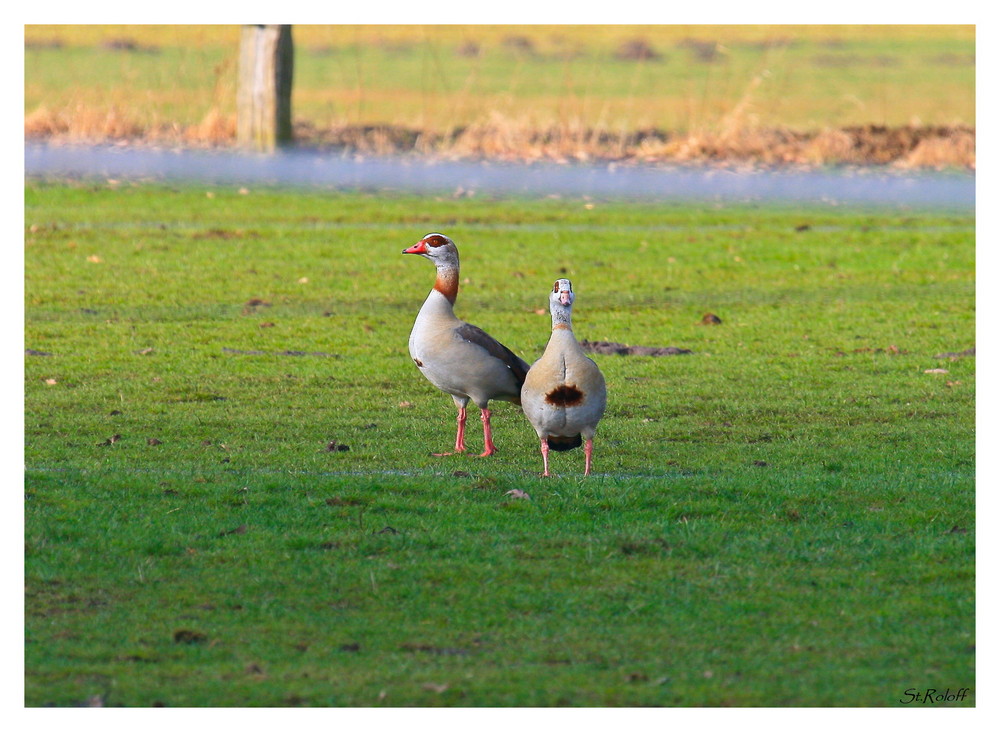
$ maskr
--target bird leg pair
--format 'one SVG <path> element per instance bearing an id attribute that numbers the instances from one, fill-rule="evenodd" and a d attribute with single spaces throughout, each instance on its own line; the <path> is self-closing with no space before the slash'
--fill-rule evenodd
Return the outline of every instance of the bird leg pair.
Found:
<path id="1" fill-rule="evenodd" d="M 584 444 L 585 460 L 585 468 L 584 477 L 589 476 L 591 469 L 593 446 L 593 438 L 587 438 Z M 543 460 L 544 471 L 541 477 L 550 477 L 548 461 L 549 446 L 546 438 L 542 438 L 540 442 L 540 447 Z"/>
<path id="2" fill-rule="evenodd" d="M 433 455 L 438 457 L 465 452 L 466 448 L 464 439 L 467 414 L 465 406 L 459 408 L 457 419 L 457 430 L 455 447 L 453 452 L 447 453 L 434 453 Z M 489 456 L 495 453 L 497 449 L 492 439 L 492 433 L 490 421 L 491 413 L 489 408 L 481 409 L 481 418 L 483 426 L 484 438 L 484 452 L 478 456 L 483 457 Z"/>

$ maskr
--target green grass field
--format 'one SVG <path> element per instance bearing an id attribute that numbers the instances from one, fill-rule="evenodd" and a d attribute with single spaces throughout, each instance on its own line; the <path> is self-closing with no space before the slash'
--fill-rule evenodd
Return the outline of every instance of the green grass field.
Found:
<path id="1" fill-rule="evenodd" d="M 28 181 L 25 196 L 25 704 L 67 706 L 96 700 L 107 706 L 899 706 L 907 689 L 975 687 L 974 584 L 974 357 L 937 358 L 975 346 L 973 214 L 827 207 L 621 203 L 576 200 L 424 199 L 388 194 Z M 596 440 L 594 476 L 583 480 L 581 451 L 553 455 L 555 478 L 544 480 L 534 432 L 514 405 L 499 404 L 493 414 L 498 456 L 432 458 L 455 437 L 452 401 L 423 380 L 406 355 L 407 332 L 434 278 L 430 263 L 399 253 L 430 230 L 456 239 L 464 260 L 458 314 L 486 329 L 531 362 L 548 338 L 547 293 L 555 276 L 571 277 L 577 294 L 574 321 L 578 338 L 693 349 L 692 355 L 661 358 L 595 356 L 608 381 L 609 406 Z M 478 420 L 472 418 L 471 450 L 482 446 Z M 698 325 L 705 312 L 718 314 L 721 326 Z"/>
<path id="2" fill-rule="evenodd" d="M 662 26 L 299 26 L 292 28 L 296 45 L 293 117 L 319 126 L 389 124 L 436 132 L 476 123 L 593 128 L 614 133 L 652 128 L 677 132 L 786 127 L 805 131 L 849 125 L 975 125 L 975 26 L 894 26 Z M 25 27 L 25 115 L 46 112 L 66 116 L 81 130 L 107 124 L 108 111 L 140 128 L 197 124 L 212 113 L 234 116 L 240 26 L 79 26 L 29 25 Z"/>

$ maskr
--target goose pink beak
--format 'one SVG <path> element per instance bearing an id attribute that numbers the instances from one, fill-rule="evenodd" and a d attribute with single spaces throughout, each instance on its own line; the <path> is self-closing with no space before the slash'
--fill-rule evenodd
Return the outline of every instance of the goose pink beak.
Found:
<path id="1" fill-rule="evenodd" d="M 408 248 L 403 250 L 401 254 L 424 254 L 428 253 L 428 249 L 426 243 L 422 240 Z"/>
<path id="2" fill-rule="evenodd" d="M 560 304 L 565 305 L 570 304 L 570 291 L 566 290 L 561 290 L 559 293 L 559 300 Z"/>

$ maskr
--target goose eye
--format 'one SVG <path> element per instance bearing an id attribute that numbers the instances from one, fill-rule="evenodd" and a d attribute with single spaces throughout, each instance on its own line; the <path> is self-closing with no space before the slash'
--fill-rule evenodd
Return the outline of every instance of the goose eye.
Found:
<path id="1" fill-rule="evenodd" d="M 440 236 L 434 236 L 425 240 L 428 246 L 436 248 L 441 246 L 445 244 L 444 238 Z"/>
<path id="2" fill-rule="evenodd" d="M 559 291 L 559 281 L 555 281 L 552 291 L 554 293 L 558 293 Z"/>

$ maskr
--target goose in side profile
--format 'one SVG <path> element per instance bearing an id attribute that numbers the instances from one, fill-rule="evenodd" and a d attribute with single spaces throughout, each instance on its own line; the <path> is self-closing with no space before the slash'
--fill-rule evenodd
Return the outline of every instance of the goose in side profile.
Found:
<path id="1" fill-rule="evenodd" d="M 430 233 L 401 253 L 421 255 L 435 264 L 437 272 L 435 284 L 418 313 L 409 338 L 409 353 L 416 366 L 433 385 L 451 395 L 458 410 L 456 439 L 454 453 L 465 452 L 466 407 L 470 399 L 480 409 L 484 435 L 484 450 L 480 457 L 492 455 L 498 448 L 493 444 L 488 403 L 492 400 L 502 400 L 520 404 L 521 387 L 529 368 L 527 363 L 481 329 L 457 318 L 453 310 L 459 287 L 459 254 L 455 243 L 448 237 L 438 233 Z M 439 457 L 453 453 L 434 453 Z"/>
<path id="2" fill-rule="evenodd" d="M 585 476 L 590 474 L 595 431 L 606 407 L 606 387 L 604 378 L 596 363 L 587 356 L 573 334 L 571 316 L 575 297 L 569 279 L 560 279 L 555 282 L 549 297 L 552 320 L 552 332 L 544 353 L 530 368 L 521 391 L 522 408 L 539 437 L 544 469 L 543 476 L 549 476 L 548 454 L 550 449 L 557 451 L 569 450 L 584 444 L 585 460 Z"/>

